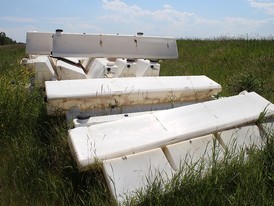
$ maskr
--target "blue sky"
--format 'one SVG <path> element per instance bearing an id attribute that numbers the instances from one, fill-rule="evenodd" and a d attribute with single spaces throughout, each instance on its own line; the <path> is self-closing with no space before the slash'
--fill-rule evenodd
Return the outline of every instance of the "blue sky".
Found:
<path id="1" fill-rule="evenodd" d="M 61 28 L 66 32 L 80 33 L 125 34 L 135 34 L 143 31 L 145 35 L 160 36 L 172 36 L 178 38 L 211 38 L 224 36 L 231 37 L 251 37 L 255 38 L 266 37 L 274 37 L 274 0 L 167 0 L 141 0 L 137 1 L 123 0 L 7 0 L 1 2 L 0 13 L 0 31 L 5 32 L 10 37 L 19 42 L 25 42 L 27 31 L 54 32 L 56 28 Z"/>

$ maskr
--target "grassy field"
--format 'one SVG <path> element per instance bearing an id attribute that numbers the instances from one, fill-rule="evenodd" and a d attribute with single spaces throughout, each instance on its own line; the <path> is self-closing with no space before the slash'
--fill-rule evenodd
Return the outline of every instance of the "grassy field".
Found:
<path id="1" fill-rule="evenodd" d="M 43 93 L 40 89 L 34 88 L 30 91 L 26 86 L 33 74 L 25 70 L 19 63 L 25 54 L 24 45 L 0 46 L 0 166 L 0 205 L 116 205 L 110 197 L 100 166 L 96 167 L 88 172 L 79 172 L 69 150 L 67 140 L 67 129 L 65 119 L 61 116 L 51 117 L 47 116 L 44 102 Z M 214 165 L 211 171 L 205 176 L 191 171 L 185 176 L 179 176 L 174 179 L 171 184 L 165 186 L 165 193 L 158 184 L 152 185 L 146 193 L 139 192 L 136 198 L 129 201 L 127 205 L 274 205 L 274 150 L 273 133 L 267 135 L 268 143 L 262 151 L 251 150 L 247 161 L 243 155 L 235 156 L 229 156 L 222 162 Z M 161 75 L 206 75 L 222 85 L 223 89 L 221 96 L 225 96 L 237 94 L 242 90 L 255 91 L 274 103 L 274 40 L 243 40 L 239 39 L 189 40 L 178 40 L 179 60 L 166 60 L 161 63 Z"/>

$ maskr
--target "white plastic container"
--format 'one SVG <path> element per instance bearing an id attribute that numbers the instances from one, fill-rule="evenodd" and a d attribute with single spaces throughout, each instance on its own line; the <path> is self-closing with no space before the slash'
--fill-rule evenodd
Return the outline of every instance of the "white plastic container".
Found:
<path id="1" fill-rule="evenodd" d="M 45 85 L 45 81 L 57 80 L 57 74 L 54 68 L 53 61 L 49 56 L 45 55 L 40 55 L 36 57 L 31 59 L 27 59 L 23 64 L 29 69 L 33 70 L 35 73 L 35 83 L 39 86 L 44 87 Z"/>
<path id="2" fill-rule="evenodd" d="M 53 33 L 43 32 L 37 32 L 33 31 L 35 32 L 27 32 L 26 37 L 26 54 L 39 55 L 50 55 L 52 51 L 53 45 L 53 39 L 52 37 Z"/>
<path id="3" fill-rule="evenodd" d="M 137 64 L 136 72 L 136 76 L 139 77 L 157 76 L 159 76 L 160 70 L 160 64 L 158 62 L 154 61 L 147 60 L 143 59 L 138 59 L 136 64 Z"/>
<path id="4" fill-rule="evenodd" d="M 168 145 L 164 148 L 165 154 L 170 163 L 175 171 L 180 171 L 183 169 L 188 169 L 187 167 L 198 170 L 202 163 L 203 169 L 208 169 L 212 165 L 213 159 L 218 160 L 222 159 L 224 155 L 224 150 L 217 140 L 213 134 L 200 137 L 176 143 L 177 144 Z"/>
<path id="5" fill-rule="evenodd" d="M 118 76 L 121 77 L 136 77 L 136 73 L 137 65 L 135 61 L 136 60 L 125 59 L 120 58 L 116 59 L 116 64 L 118 67 Z"/>
<path id="6" fill-rule="evenodd" d="M 79 34 L 63 33 L 59 34 L 55 33 L 53 36 L 53 44 L 52 55 L 55 57 L 89 57 L 94 58 L 98 57 L 115 58 L 132 58 L 136 59 L 140 58 L 157 59 L 174 59 L 178 58 L 178 54 L 176 40 L 175 38 L 165 37 L 159 37 L 137 36 L 105 34 Z"/>
<path id="7" fill-rule="evenodd" d="M 126 119 L 94 125 L 87 127 L 80 127 L 69 130 L 69 139 L 70 147 L 78 165 L 79 169 L 83 169 L 94 162 L 94 160 L 102 160 L 120 157 L 127 155 L 163 147 L 186 140 L 229 129 L 255 122 L 259 117 L 260 113 L 266 108 L 268 109 L 264 117 L 269 118 L 274 115 L 274 105 L 254 92 L 225 98 L 186 106 L 142 115 Z"/>
<path id="8" fill-rule="evenodd" d="M 172 178 L 174 172 L 164 154 L 160 148 L 140 153 L 103 161 L 103 171 L 109 188 L 111 193 L 118 203 L 122 204 L 126 199 L 126 197 L 132 197 L 137 190 L 144 189 L 155 181 L 166 183 Z"/>
<path id="9" fill-rule="evenodd" d="M 87 72 L 87 77 L 88 79 L 99 78 L 107 78 L 118 77 L 118 67 L 114 64 L 116 63 L 108 60 L 109 59 L 103 58 L 95 58 L 88 64 L 87 68 L 88 74 Z"/>
<path id="10" fill-rule="evenodd" d="M 226 148 L 232 153 L 238 153 L 242 150 L 244 150 L 253 146 L 259 149 L 261 149 L 263 146 L 265 142 L 263 137 L 262 137 L 258 128 L 256 125 L 247 125 L 249 126 L 245 126 L 220 132 L 220 137 Z"/>
<path id="11" fill-rule="evenodd" d="M 107 78 L 97 79 L 75 80 L 66 81 L 46 82 L 46 92 L 49 108 L 58 108 L 66 111 L 76 107 L 83 111 L 93 111 L 97 109 L 101 110 L 103 114 L 107 109 L 111 114 L 111 111 L 116 109 L 122 112 L 124 107 L 129 108 L 136 106 L 144 107 L 148 110 L 155 105 L 161 109 L 163 104 L 169 104 L 171 109 L 177 103 L 196 102 L 208 100 L 221 91 L 221 86 L 217 83 L 205 76 L 180 76 L 166 77 L 162 77 L 145 77 L 123 78 Z"/>
<path id="12" fill-rule="evenodd" d="M 74 64 L 69 64 L 69 63 L 62 60 L 58 60 L 56 66 L 56 70 L 58 75 L 58 79 L 60 80 L 64 80 L 81 79 L 86 79 L 87 77 L 87 76 L 84 71 L 80 66 L 72 65 Z"/>

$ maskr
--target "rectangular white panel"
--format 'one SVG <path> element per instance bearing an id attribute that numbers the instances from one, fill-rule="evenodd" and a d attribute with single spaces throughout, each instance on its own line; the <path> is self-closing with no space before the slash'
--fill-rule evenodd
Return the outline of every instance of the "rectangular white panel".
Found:
<path id="1" fill-rule="evenodd" d="M 55 57 L 96 57 L 119 58 L 137 58 L 160 59 L 171 59 L 178 58 L 178 54 L 176 40 L 175 38 L 163 37 L 132 36 L 124 35 L 116 35 L 98 34 L 100 35 L 92 34 L 80 34 L 58 33 L 53 34 L 53 50 L 52 55 Z"/>
<path id="2" fill-rule="evenodd" d="M 250 126 L 245 126 L 233 129 L 220 132 L 220 137 L 223 142 L 230 152 L 239 152 L 241 149 L 250 148 L 252 145 L 257 147 L 258 148 L 262 148 L 264 141 L 264 140 L 261 136 L 258 128 L 255 124 Z"/>
<path id="3" fill-rule="evenodd" d="M 145 77 L 123 78 L 114 78 L 110 79 L 106 78 L 96 79 L 74 80 L 64 81 L 46 82 L 46 93 L 49 106 L 66 110 L 77 107 L 82 110 L 101 108 L 101 109 L 112 108 L 120 108 L 124 106 L 145 105 L 150 105 L 168 103 L 173 104 L 177 102 L 186 102 L 207 100 L 221 91 L 221 86 L 212 80 L 205 76 L 182 76 L 166 77 Z"/>
<path id="4" fill-rule="evenodd" d="M 26 41 L 26 54 L 43 55 L 50 55 L 52 51 L 53 43 L 53 41 L 52 37 L 53 33 L 41 32 L 27 32 Z"/>
<path id="5" fill-rule="evenodd" d="M 239 95 L 186 106 L 152 113 L 106 123 L 102 124 L 93 125 L 89 127 L 80 127 L 69 130 L 69 138 L 70 146 L 76 158 L 77 163 L 81 168 L 93 163 L 95 159 L 101 160 L 119 157 L 138 152 L 149 150 L 209 134 L 254 122 L 257 120 L 261 112 L 267 107 L 266 117 L 274 116 L 274 105 L 256 93 L 252 92 Z"/>
<path id="6" fill-rule="evenodd" d="M 61 80 L 81 79 L 86 79 L 87 77 L 85 73 L 81 67 L 79 66 L 74 65 L 66 62 L 62 60 L 58 60 L 56 66 L 56 70 L 58 75 L 58 79 Z"/>
<path id="7" fill-rule="evenodd" d="M 172 166 L 176 171 L 179 170 L 192 168 L 195 164 L 194 170 L 195 169 L 199 170 L 201 165 L 205 170 L 210 166 L 213 161 L 213 158 L 215 158 L 214 161 L 221 159 L 224 155 L 224 151 L 218 141 L 213 134 L 204 136 L 200 137 L 170 145 L 166 146 L 164 150 L 167 157 Z"/>
<path id="8" fill-rule="evenodd" d="M 151 184 L 155 181 L 165 183 L 173 177 L 173 171 L 161 149 L 155 149 L 144 152 L 113 159 L 103 161 L 103 171 L 106 178 L 107 183 L 111 193 L 118 202 L 118 203 L 122 203 L 128 197 L 132 197 L 136 191 L 136 190 L 145 189 Z"/>

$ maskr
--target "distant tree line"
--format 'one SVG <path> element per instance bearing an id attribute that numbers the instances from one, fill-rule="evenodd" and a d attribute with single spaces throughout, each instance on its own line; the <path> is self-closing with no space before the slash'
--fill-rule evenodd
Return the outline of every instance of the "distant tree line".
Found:
<path id="1" fill-rule="evenodd" d="M 15 43 L 17 42 L 15 41 L 10 38 L 6 36 L 5 32 L 0 32 L 0 45 L 16 44 Z"/>

